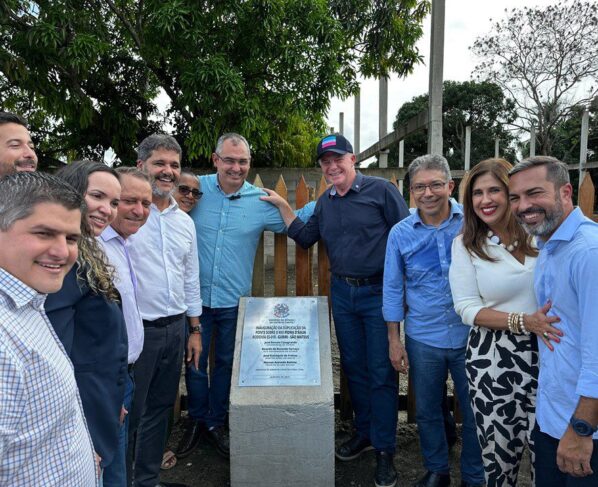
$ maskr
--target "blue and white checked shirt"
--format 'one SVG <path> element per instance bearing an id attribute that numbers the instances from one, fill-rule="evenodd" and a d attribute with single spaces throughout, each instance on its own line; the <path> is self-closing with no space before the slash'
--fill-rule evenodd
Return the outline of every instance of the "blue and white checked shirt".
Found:
<path id="1" fill-rule="evenodd" d="M 286 231 L 286 226 L 277 207 L 259 199 L 267 194 L 259 188 L 245 181 L 239 191 L 232 195 L 225 194 L 219 186 L 216 173 L 199 177 L 201 187 L 204 194 L 200 202 L 190 213 L 196 227 L 199 258 L 201 265 L 201 293 L 203 305 L 212 308 L 225 308 L 238 306 L 240 297 L 250 295 L 254 259 L 259 239 L 263 231 L 267 230 L 280 233 Z M 302 220 L 307 221 L 313 212 L 315 203 L 311 202 L 296 213 Z"/>
<path id="2" fill-rule="evenodd" d="M 44 302 L 47 295 L 39 294 L 0 267 L 0 486 L 21 487 L 43 486 L 48 487 L 96 487 L 95 456 L 91 438 L 87 429 L 71 363 L 44 312 Z"/>
<path id="3" fill-rule="evenodd" d="M 453 349 L 465 347 L 470 327 L 464 324 L 455 311 L 449 281 L 452 241 L 461 229 L 463 217 L 461 206 L 452 198 L 450 216 L 437 227 L 425 224 L 421 219 L 418 210 L 397 224 L 391 229 L 388 239 L 384 271 L 383 314 L 386 321 L 399 322 L 405 320 L 405 333 L 412 339 L 433 347 L 449 349 Z"/>

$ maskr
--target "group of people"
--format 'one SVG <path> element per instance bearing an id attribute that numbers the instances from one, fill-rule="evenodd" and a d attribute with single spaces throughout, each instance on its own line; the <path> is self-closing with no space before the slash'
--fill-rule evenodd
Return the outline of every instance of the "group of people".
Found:
<path id="1" fill-rule="evenodd" d="M 388 181 L 358 173 L 351 143 L 339 133 L 322 138 L 317 149 L 317 162 L 330 186 L 318 200 L 295 212 L 275 191 L 259 189 L 246 181 L 251 161 L 250 145 L 239 133 L 221 135 L 211 156 L 216 173 L 199 177 L 181 168 L 182 149 L 173 137 L 154 133 L 139 144 L 137 166 L 113 169 L 95 161 L 75 161 L 52 175 L 36 172 L 37 160 L 25 121 L 16 115 L 0 111 L 0 486 L 48 485 L 146 487 L 184 485 L 159 481 L 160 468 L 190 454 L 203 437 L 223 456 L 229 457 L 227 417 L 239 298 L 250 294 L 253 260 L 262 231 L 285 232 L 304 248 L 322 239 L 328 253 L 332 278 L 330 295 L 337 341 L 355 415 L 353 436 L 336 447 L 336 458 L 346 462 L 375 449 L 375 486 L 392 487 L 399 482 L 394 464 L 398 405 L 396 372 L 409 372 L 416 398 L 416 415 L 425 473 L 415 486 L 450 486 L 449 443 L 445 429 L 445 390 L 449 371 L 462 414 L 461 486 L 515 486 L 524 446 L 529 446 L 536 486 L 593 486 L 598 480 L 598 333 L 591 291 L 598 271 L 598 227 L 573 206 L 567 166 L 552 157 L 529 158 L 513 166 L 499 158 L 477 163 L 467 178 L 462 206 L 451 197 L 454 186 L 447 161 L 440 155 L 422 155 L 409 165 L 409 184 L 417 207 L 411 213 L 397 188 Z M 164 451 L 183 360 L 188 394 L 188 415 L 182 439 L 174 452 Z M 208 351 L 213 346 L 214 364 L 208 372 Z M 400 322 L 404 323 L 405 345 L 401 339 Z"/>

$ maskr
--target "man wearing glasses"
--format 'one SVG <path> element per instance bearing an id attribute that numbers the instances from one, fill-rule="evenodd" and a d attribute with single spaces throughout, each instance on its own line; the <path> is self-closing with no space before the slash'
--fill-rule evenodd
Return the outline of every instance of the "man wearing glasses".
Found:
<path id="1" fill-rule="evenodd" d="M 350 142 L 338 133 L 322 138 L 317 149 L 318 162 L 327 181 L 333 185 L 318 199 L 312 218 L 306 223 L 295 217 L 287 203 L 272 190 L 265 199 L 278 207 L 288 227 L 288 235 L 305 249 L 322 239 L 327 248 L 332 276 L 331 289 L 332 310 L 343 370 L 347 377 L 355 418 L 356 433 L 336 449 L 336 458 L 345 461 L 355 459 L 365 451 L 375 449 L 377 464 L 374 484 L 379 487 L 396 486 L 397 476 L 393 463 L 396 441 L 398 402 L 396 375 L 388 356 L 387 328 L 381 312 L 384 257 L 388 234 L 392 226 L 409 214 L 407 206 L 396 186 L 384 179 L 365 176 L 355 170 L 356 159 Z"/>
<path id="2" fill-rule="evenodd" d="M 189 402 L 189 422 L 176 452 L 179 459 L 188 456 L 196 446 L 203 433 L 207 432 L 208 439 L 222 456 L 229 458 L 229 441 L 228 430 L 225 426 L 228 408 L 239 299 L 250 295 L 253 265 L 257 246 L 263 231 L 284 232 L 286 227 L 275 207 L 259 199 L 266 194 L 262 190 L 246 181 L 250 167 L 251 157 L 249 145 L 244 137 L 235 133 L 226 133 L 219 138 L 212 159 L 216 173 L 199 177 L 203 194 L 201 201 L 190 213 L 196 227 L 199 256 L 201 264 L 201 291 L 203 304 L 202 321 L 202 351 L 198 369 L 192 365 L 187 368 L 186 376 Z M 209 382 L 207 371 L 209 349 L 213 332 L 215 336 L 215 363 Z M 309 217 L 313 209 L 314 203 L 310 203 L 297 213 Z"/>
<path id="3" fill-rule="evenodd" d="M 461 229 L 463 219 L 462 206 L 450 198 L 454 185 L 446 159 L 440 155 L 425 155 L 415 159 L 409 166 L 410 189 L 416 203 L 417 211 L 393 227 L 388 238 L 384 271 L 383 314 L 388 326 L 389 352 L 392 363 L 396 370 L 404 372 L 409 368 L 411 380 L 415 390 L 417 423 L 426 473 L 414 487 L 439 487 L 451 485 L 448 458 L 449 447 L 446 439 L 442 406 L 447 374 L 450 370 L 463 415 L 463 444 L 461 456 L 462 486 L 484 485 L 484 473 L 480 449 L 476 435 L 473 413 L 470 405 L 465 365 L 465 355 L 469 326 L 464 325 L 454 309 L 448 277 L 452 241 Z M 400 340 L 399 324 L 405 320 L 406 350 Z"/>

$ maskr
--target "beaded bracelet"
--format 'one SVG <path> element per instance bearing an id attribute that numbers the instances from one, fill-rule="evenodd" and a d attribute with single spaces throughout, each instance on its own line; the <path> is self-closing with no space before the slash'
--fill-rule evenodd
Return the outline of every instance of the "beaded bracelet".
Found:
<path id="1" fill-rule="evenodd" d="M 520 312 L 522 313 L 519 313 L 518 318 L 520 332 L 529 337 L 530 333 L 525 327 L 524 320 L 524 313 Z"/>

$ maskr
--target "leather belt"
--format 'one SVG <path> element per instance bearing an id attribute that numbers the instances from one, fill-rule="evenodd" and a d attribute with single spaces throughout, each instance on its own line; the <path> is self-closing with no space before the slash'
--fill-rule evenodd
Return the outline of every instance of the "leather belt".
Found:
<path id="1" fill-rule="evenodd" d="M 332 276 L 337 279 L 341 280 L 348 284 L 348 285 L 357 287 L 362 286 L 368 286 L 383 283 L 383 275 L 374 276 L 363 278 L 356 278 L 344 276 L 340 276 L 335 274 Z"/>
<path id="2" fill-rule="evenodd" d="M 143 320 L 144 327 L 165 327 L 183 318 L 185 314 L 181 312 L 180 314 L 169 316 L 159 318 L 155 320 Z"/>

